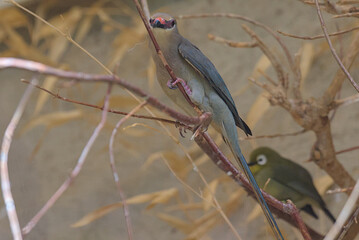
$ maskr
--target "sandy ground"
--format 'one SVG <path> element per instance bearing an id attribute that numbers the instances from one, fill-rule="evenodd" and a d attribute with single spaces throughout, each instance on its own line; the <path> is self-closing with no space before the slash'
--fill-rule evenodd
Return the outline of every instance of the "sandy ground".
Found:
<path id="1" fill-rule="evenodd" d="M 31 162 L 28 157 L 45 130 L 45 127 L 37 127 L 26 133 L 15 137 L 10 153 L 10 174 L 13 192 L 22 227 L 38 211 L 69 174 L 94 128 L 99 115 L 99 111 L 78 107 L 94 119 L 83 118 L 52 129 L 48 134 L 40 150 Z M 101 134 L 95 144 L 80 175 L 76 181 L 26 238 L 27 240 L 40 239 L 89 239 L 127 239 L 126 228 L 122 211 L 113 212 L 97 221 L 82 228 L 70 228 L 69 226 L 86 214 L 102 206 L 119 201 L 108 161 L 107 147 L 112 125 L 118 120 L 118 116 L 109 115 L 109 124 Z M 149 1 L 152 12 L 166 2 L 166 11 L 174 15 L 207 12 L 228 12 L 242 14 L 264 23 L 275 29 L 300 35 L 313 35 L 321 32 L 315 10 L 296 1 L 272 0 L 249 0 L 199 1 Z M 149 156 L 157 151 L 170 150 L 183 155 L 178 145 L 160 133 L 139 127 L 137 132 L 123 133 L 120 143 L 116 142 L 116 161 L 124 191 L 129 197 L 144 193 L 177 187 L 184 193 L 184 188 L 172 174 L 162 161 L 156 161 L 146 170 L 140 169 Z M 250 41 L 249 37 L 243 32 L 239 21 L 222 19 L 179 20 L 180 31 L 203 51 L 214 63 L 233 93 L 238 91 L 244 86 L 261 54 L 258 49 L 233 49 L 207 40 L 207 34 L 211 33 L 230 39 L 240 41 Z M 135 239 L 157 240 L 166 239 L 184 239 L 184 234 L 155 217 L 157 208 L 146 212 L 144 203 L 130 207 Z M 18 80 L 22 78 L 31 78 L 31 74 L 15 70 L 0 71 L 1 84 L 0 91 L 0 132 L 3 133 L 26 86 Z M 148 62 L 147 43 L 141 43 L 129 51 L 119 67 L 118 74 L 129 81 L 148 90 L 154 95 L 167 102 L 166 98 L 156 85 L 149 88 L 145 73 Z M 333 133 L 336 148 L 341 149 L 353 146 L 358 142 L 359 129 L 357 123 L 359 112 L 356 104 L 339 110 L 333 122 Z M 314 137 L 311 132 L 299 136 L 256 141 L 258 145 L 265 145 L 273 147 L 287 157 L 300 162 L 308 158 Z M 313 66 L 304 85 L 306 96 L 319 96 L 329 83 L 337 68 L 331 56 L 328 52 L 314 60 Z M 263 228 L 263 218 L 247 224 L 244 221 L 255 205 L 253 200 L 245 196 L 239 208 L 230 215 L 230 220 L 238 230 L 243 239 L 271 239 L 270 234 Z M 272 107 L 252 129 L 256 135 L 295 131 L 300 129 L 286 112 L 278 107 Z M 82 45 L 105 63 L 109 56 L 113 34 L 100 34 L 94 29 Z M 74 70 L 96 73 L 102 73 L 101 68 L 76 48 L 71 47 L 63 60 Z M 82 85 L 71 90 L 60 92 L 84 101 L 95 103 L 101 100 L 106 88 L 99 84 Z M 234 99 L 242 116 L 246 116 L 252 104 L 262 90 L 251 85 L 246 91 Z M 340 160 L 353 175 L 358 176 L 357 152 L 339 155 Z M 204 239 L 235 239 L 225 223 L 214 228 Z M 11 239 L 8 221 L 0 199 L 0 240 Z M 69 110 L 79 108 L 51 98 L 42 113 L 63 110 Z M 199 167 L 208 180 L 223 174 L 210 161 Z M 326 196 L 325 199 L 334 215 L 338 214 L 343 203 L 343 196 Z M 38 93 L 36 90 L 20 123 L 20 130 L 31 119 Z M 316 221 L 306 217 L 306 221 L 323 232 L 331 226 L 327 220 Z M 258 28 L 254 28 L 258 33 L 277 53 L 281 51 L 268 34 Z M 293 54 L 303 45 L 303 41 L 283 38 Z M 312 163 L 303 164 L 316 178 L 326 174 Z M 195 172 L 191 172 L 187 182 L 196 188 L 199 178 Z M 343 97 L 355 93 L 346 81 L 341 92 Z M 242 142 L 242 149 L 247 156 L 251 150 L 250 142 Z M 288 239 L 297 239 L 295 231 L 287 230 Z M 186 146 L 194 144 L 187 139 L 179 139 Z M 158 124 L 140 121 L 159 129 Z M 124 91 L 116 87 L 113 94 L 119 94 Z M 358 78 L 358 71 L 353 71 L 354 78 Z M 281 227 L 286 227 L 286 223 L 280 222 Z M 321 212 L 319 217 L 326 219 Z M 336 29 L 332 24 L 329 29 Z M 130 120 L 127 125 L 136 121 Z M 319 46 L 320 40 L 314 45 Z M 334 22 L 329 18 L 328 23 Z"/>

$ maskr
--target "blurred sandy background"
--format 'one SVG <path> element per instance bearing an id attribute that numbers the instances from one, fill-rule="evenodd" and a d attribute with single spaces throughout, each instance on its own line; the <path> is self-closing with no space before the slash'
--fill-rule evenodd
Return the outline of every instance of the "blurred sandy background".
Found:
<path id="1" fill-rule="evenodd" d="M 180 145 L 174 142 L 156 122 L 132 119 L 125 123 L 123 127 L 132 126 L 119 132 L 115 145 L 115 157 L 123 189 L 128 198 L 138 195 L 175 188 L 179 193 L 170 198 L 168 203 L 161 203 L 146 211 L 149 202 L 129 206 L 135 239 L 190 239 L 236 239 L 227 224 L 216 213 L 210 219 L 215 219 L 212 225 L 200 218 L 214 209 L 205 209 L 203 201 L 180 183 L 158 155 L 164 153 L 170 164 L 191 187 L 198 192 L 203 192 L 204 185 L 181 149 Z M 21 226 L 25 225 L 50 197 L 67 177 L 100 118 L 100 111 L 68 103 L 50 97 L 38 108 L 40 91 L 35 89 L 21 121 L 9 155 L 12 188 Z M 73 37 L 81 31 L 81 21 L 89 15 L 88 9 L 99 4 L 103 11 L 111 17 L 113 22 L 106 22 L 97 15 L 91 20 L 89 29 L 79 41 L 81 45 L 112 70 L 118 62 L 117 75 L 144 89 L 165 102 L 171 104 L 153 80 L 148 44 L 144 38 L 144 28 L 136 14 L 132 1 L 115 1 L 111 3 L 64 1 L 30 3 L 29 8 L 48 19 L 59 18 L 56 23 L 63 23 Z M 108 143 L 111 132 L 120 115 L 109 114 L 107 124 L 96 142 L 78 178 L 25 239 L 127 239 L 127 235 L 123 212 L 121 208 L 81 228 L 69 227 L 85 215 L 103 206 L 120 201 L 109 165 Z M 178 25 L 182 34 L 200 48 L 214 63 L 229 87 L 241 115 L 246 119 L 253 105 L 262 90 L 247 81 L 262 54 L 258 49 L 234 49 L 208 40 L 207 33 L 213 34 L 237 41 L 251 41 L 241 28 L 242 21 L 215 18 L 203 19 L 179 20 Z M 159 9 L 174 15 L 210 12 L 224 12 L 241 14 L 266 24 L 275 30 L 302 35 L 315 35 L 321 32 L 315 9 L 298 1 L 270 0 L 235 0 L 213 1 L 186 0 L 182 1 L 148 1 L 152 14 Z M 256 204 L 234 183 L 201 154 L 189 139 L 189 133 L 184 140 L 173 126 L 166 125 L 185 148 L 196 159 L 202 161 L 198 168 L 208 181 L 217 181 L 216 195 L 219 201 L 231 209 L 227 215 L 243 239 L 272 239 L 262 216 L 247 220 Z M 9 33 L 1 20 L 1 27 L 6 35 L 2 37 L 1 56 L 13 56 L 31 59 L 77 71 L 92 73 L 104 73 L 103 69 L 79 49 L 51 33 L 38 34 L 37 45 L 28 44 L 41 54 L 37 55 L 21 48 L 12 37 L 5 37 Z M 323 39 L 309 42 L 282 37 L 293 54 L 307 43 L 312 54 L 308 75 L 304 82 L 303 91 L 307 97 L 320 95 L 328 85 L 337 67 Z M 246 157 L 254 147 L 264 145 L 273 147 L 283 155 L 304 165 L 313 175 L 317 182 L 329 182 L 324 173 L 313 163 L 303 163 L 308 157 L 315 138 L 311 132 L 296 136 L 240 142 Z M 0 132 L 3 133 L 26 86 L 20 79 L 31 79 L 32 73 L 16 70 L 5 70 L 0 72 Z M 359 132 L 357 122 L 359 115 L 357 104 L 339 109 L 332 123 L 335 148 L 339 150 L 357 145 Z M 267 112 L 264 105 L 255 110 L 259 112 L 260 119 L 254 126 L 249 122 L 255 135 L 285 133 L 301 130 L 288 113 L 278 107 L 271 107 Z M 100 105 L 106 90 L 106 84 L 70 84 L 64 81 L 58 81 L 51 86 L 54 92 L 73 99 Z M 112 107 L 127 112 L 137 105 L 121 88 L 115 86 L 112 93 Z M 358 152 L 351 152 L 337 156 L 353 176 L 358 176 Z M 337 216 L 346 198 L 345 194 L 323 195 L 330 210 Z M 0 235 L 2 240 L 11 239 L 10 230 L 2 199 L 0 203 Z M 304 219 L 322 233 L 329 229 L 330 223 L 320 210 L 316 210 L 321 220 L 315 220 L 303 214 Z M 28 35 L 43 26 L 26 14 L 30 27 L 17 31 L 28 42 L 35 40 Z M 283 56 L 278 45 L 262 30 L 252 27 L 277 54 Z M 282 221 L 278 221 L 289 239 L 300 239 L 300 234 Z M 354 21 L 326 19 L 330 31 L 336 31 L 335 22 L 344 26 L 352 26 Z M 340 96 L 345 97 L 356 93 L 346 80 Z M 57 121 L 43 117 L 58 113 L 65 113 L 64 119 Z M 164 220 L 167 215 L 183 221 L 183 225 Z M 358 79 L 357 63 L 352 70 L 354 79 Z M 233 197 L 238 200 L 227 203 Z M 72 16 L 74 21 L 65 21 Z M 58 53 L 47 49 L 58 49 Z M 224 148 L 229 157 L 228 149 Z M 34 152 L 37 145 L 39 150 Z"/>

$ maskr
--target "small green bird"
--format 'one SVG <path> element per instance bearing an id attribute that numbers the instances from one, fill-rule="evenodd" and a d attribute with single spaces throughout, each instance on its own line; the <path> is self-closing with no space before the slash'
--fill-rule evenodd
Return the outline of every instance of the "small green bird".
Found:
<path id="1" fill-rule="evenodd" d="M 275 151 L 267 147 L 260 147 L 251 152 L 249 165 L 254 176 L 259 186 L 267 192 L 279 200 L 284 201 L 289 199 L 299 208 L 317 219 L 318 217 L 311 206 L 313 205 L 321 208 L 331 221 L 335 222 L 335 218 L 327 208 L 327 207 L 314 185 L 311 175 L 305 168 L 294 162 L 281 156 Z"/>

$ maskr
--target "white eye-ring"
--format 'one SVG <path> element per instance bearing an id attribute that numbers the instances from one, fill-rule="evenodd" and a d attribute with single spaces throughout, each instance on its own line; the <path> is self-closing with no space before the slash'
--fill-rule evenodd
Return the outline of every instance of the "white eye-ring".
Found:
<path id="1" fill-rule="evenodd" d="M 267 162 L 267 157 L 265 155 L 261 154 L 262 155 L 257 156 L 256 160 L 259 165 L 265 165 Z"/>

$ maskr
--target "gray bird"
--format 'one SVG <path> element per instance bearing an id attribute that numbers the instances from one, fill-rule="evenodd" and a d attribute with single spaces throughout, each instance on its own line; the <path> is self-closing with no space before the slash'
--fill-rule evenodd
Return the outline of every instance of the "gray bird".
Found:
<path id="1" fill-rule="evenodd" d="M 195 105 L 204 112 L 209 112 L 213 115 L 211 124 L 217 131 L 221 133 L 224 140 L 229 147 L 253 188 L 259 202 L 270 224 L 278 238 L 282 240 L 282 237 L 276 223 L 244 158 L 239 145 L 236 126 L 242 129 L 246 135 L 252 135 L 251 131 L 247 124 L 241 119 L 238 113 L 233 99 L 225 83 L 213 64 L 200 50 L 189 41 L 180 35 L 177 28 L 176 20 L 168 14 L 157 13 L 149 20 L 155 37 L 169 65 L 173 70 L 178 79 L 172 83 L 168 73 L 153 48 L 153 58 L 156 64 L 157 72 L 157 78 L 161 87 L 168 97 L 184 110 L 187 113 L 193 116 L 197 115 L 193 108 L 185 99 L 181 92 L 175 89 L 177 83 L 182 84 L 188 96 Z"/>

